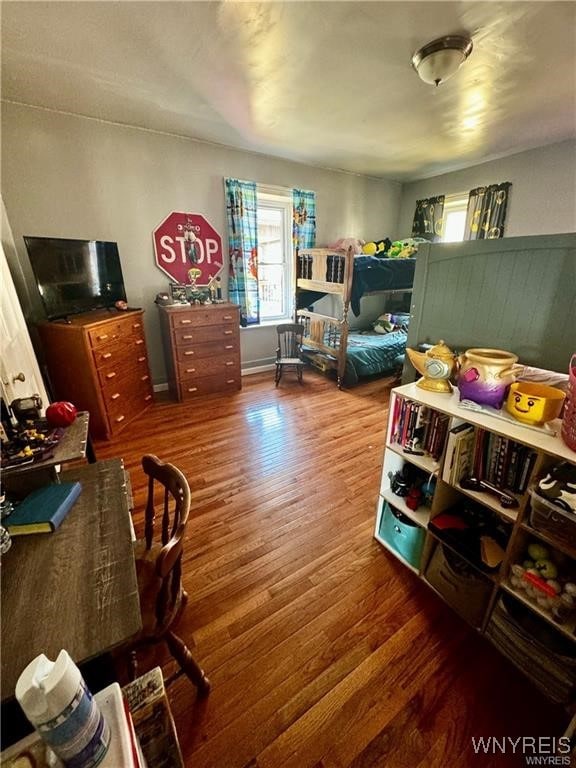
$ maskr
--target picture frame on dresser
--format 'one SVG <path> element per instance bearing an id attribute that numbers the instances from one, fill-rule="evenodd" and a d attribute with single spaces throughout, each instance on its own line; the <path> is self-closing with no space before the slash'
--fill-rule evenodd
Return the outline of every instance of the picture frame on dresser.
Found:
<path id="1" fill-rule="evenodd" d="M 182 284 L 172 283 L 170 285 L 170 295 L 173 301 L 173 302 L 181 304 L 188 304 L 188 286 Z"/>

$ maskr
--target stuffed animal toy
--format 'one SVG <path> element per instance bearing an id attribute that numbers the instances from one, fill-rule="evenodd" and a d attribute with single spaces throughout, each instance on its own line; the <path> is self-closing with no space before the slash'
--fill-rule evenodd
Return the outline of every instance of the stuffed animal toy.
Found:
<path id="1" fill-rule="evenodd" d="M 408 258 L 414 255 L 418 251 L 417 243 L 411 238 L 405 239 L 407 240 L 393 242 L 390 249 L 387 254 L 389 258 Z"/>
<path id="2" fill-rule="evenodd" d="M 386 313 L 379 316 L 373 324 L 373 328 L 375 332 L 381 334 L 385 334 L 390 332 L 394 330 L 395 326 L 390 313 Z"/>
<path id="3" fill-rule="evenodd" d="M 387 255 L 387 252 L 391 245 L 391 241 L 387 238 L 375 241 L 370 241 L 365 243 L 362 249 L 363 254 L 369 255 L 382 256 Z"/>
<path id="4" fill-rule="evenodd" d="M 346 238 L 341 238 L 336 241 L 332 244 L 328 244 L 328 248 L 344 252 L 348 251 L 348 247 L 352 247 L 355 255 L 361 254 L 365 241 L 355 238 L 350 237 Z"/>

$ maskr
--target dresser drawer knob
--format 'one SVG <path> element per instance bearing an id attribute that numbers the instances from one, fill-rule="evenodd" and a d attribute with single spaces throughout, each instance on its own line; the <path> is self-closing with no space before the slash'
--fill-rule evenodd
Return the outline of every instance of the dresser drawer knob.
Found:
<path id="1" fill-rule="evenodd" d="M 193 337 L 193 335 L 191 334 L 185 334 L 181 337 L 186 340 L 191 340 Z"/>
<path id="2" fill-rule="evenodd" d="M 226 315 L 222 317 L 224 318 L 222 319 L 227 320 L 232 320 L 232 316 L 228 315 Z"/>
<path id="3" fill-rule="evenodd" d="M 229 384 L 235 383 L 235 379 L 228 379 L 226 383 Z"/>
<path id="4" fill-rule="evenodd" d="M 109 359 L 112 355 L 112 353 L 111 353 L 107 352 L 109 353 L 104 353 L 102 356 L 103 359 Z"/>
<path id="5" fill-rule="evenodd" d="M 143 339 L 139 339 L 135 341 L 136 346 L 137 345 L 140 345 L 144 343 L 144 341 Z"/>
<path id="6" fill-rule="evenodd" d="M 121 421 L 125 420 L 125 417 L 126 416 L 122 415 L 118 417 L 114 420 L 118 423 L 123 422 Z"/>
<path id="7" fill-rule="evenodd" d="M 152 399 L 152 394 L 148 394 L 144 399 L 146 400 L 144 401 L 148 401 Z"/>
<path id="8" fill-rule="evenodd" d="M 180 324 L 184 325 L 191 324 L 192 321 L 189 319 L 182 319 L 180 322 Z"/>
<path id="9" fill-rule="evenodd" d="M 119 398 L 120 397 L 120 393 L 116 392 L 111 396 L 111 400 L 115 400 Z"/>
<path id="10" fill-rule="evenodd" d="M 234 361 L 226 361 L 225 364 L 227 366 L 232 366 L 234 365 Z"/>
<path id="11" fill-rule="evenodd" d="M 101 341 L 109 338 L 109 335 L 107 334 L 103 334 L 98 336 L 97 335 L 97 340 Z"/>
<path id="12" fill-rule="evenodd" d="M 187 368 L 186 371 L 186 373 L 191 373 L 196 372 L 196 369 L 194 368 Z"/>
<path id="13" fill-rule="evenodd" d="M 197 387 L 191 387 L 186 391 L 191 392 L 195 392 L 197 391 Z"/>
<path id="14" fill-rule="evenodd" d="M 138 357 L 138 362 L 144 362 L 146 360 L 146 356 L 142 356 Z"/>
<path id="15" fill-rule="evenodd" d="M 233 349 L 234 347 L 234 345 L 225 345 L 225 349 Z"/>
<path id="16" fill-rule="evenodd" d="M 149 376 L 148 375 L 144 375 L 141 377 L 141 381 L 145 381 L 149 379 Z"/>
<path id="17" fill-rule="evenodd" d="M 232 335 L 233 331 L 231 330 L 225 330 L 224 333 L 224 335 Z"/>
<path id="18" fill-rule="evenodd" d="M 139 323 L 136 323 L 132 324 L 132 326 L 133 329 L 137 329 L 141 327 L 141 324 Z"/>
<path id="19" fill-rule="evenodd" d="M 189 351 L 185 351 L 184 354 L 186 356 L 190 356 L 194 355 L 194 350 L 187 350 Z"/>
<path id="20" fill-rule="evenodd" d="M 111 372 L 105 375 L 107 379 L 111 379 L 117 376 L 116 372 Z"/>

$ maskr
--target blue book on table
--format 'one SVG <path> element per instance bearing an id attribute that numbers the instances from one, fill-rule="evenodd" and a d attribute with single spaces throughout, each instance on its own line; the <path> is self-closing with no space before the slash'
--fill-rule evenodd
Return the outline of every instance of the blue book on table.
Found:
<path id="1" fill-rule="evenodd" d="M 47 532 L 51 532 L 57 529 L 77 499 L 81 491 L 81 484 L 77 482 L 53 484 L 38 489 L 26 496 L 24 500 L 17 505 L 11 515 L 3 520 L 3 524 L 11 536 Z"/>

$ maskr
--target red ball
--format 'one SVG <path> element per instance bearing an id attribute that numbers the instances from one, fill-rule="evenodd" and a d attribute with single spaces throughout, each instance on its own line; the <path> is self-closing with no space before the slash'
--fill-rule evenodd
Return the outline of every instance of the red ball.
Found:
<path id="1" fill-rule="evenodd" d="M 50 404 L 46 410 L 45 415 L 48 422 L 51 426 L 58 427 L 67 427 L 73 423 L 77 414 L 77 408 L 70 402 L 61 401 Z"/>

